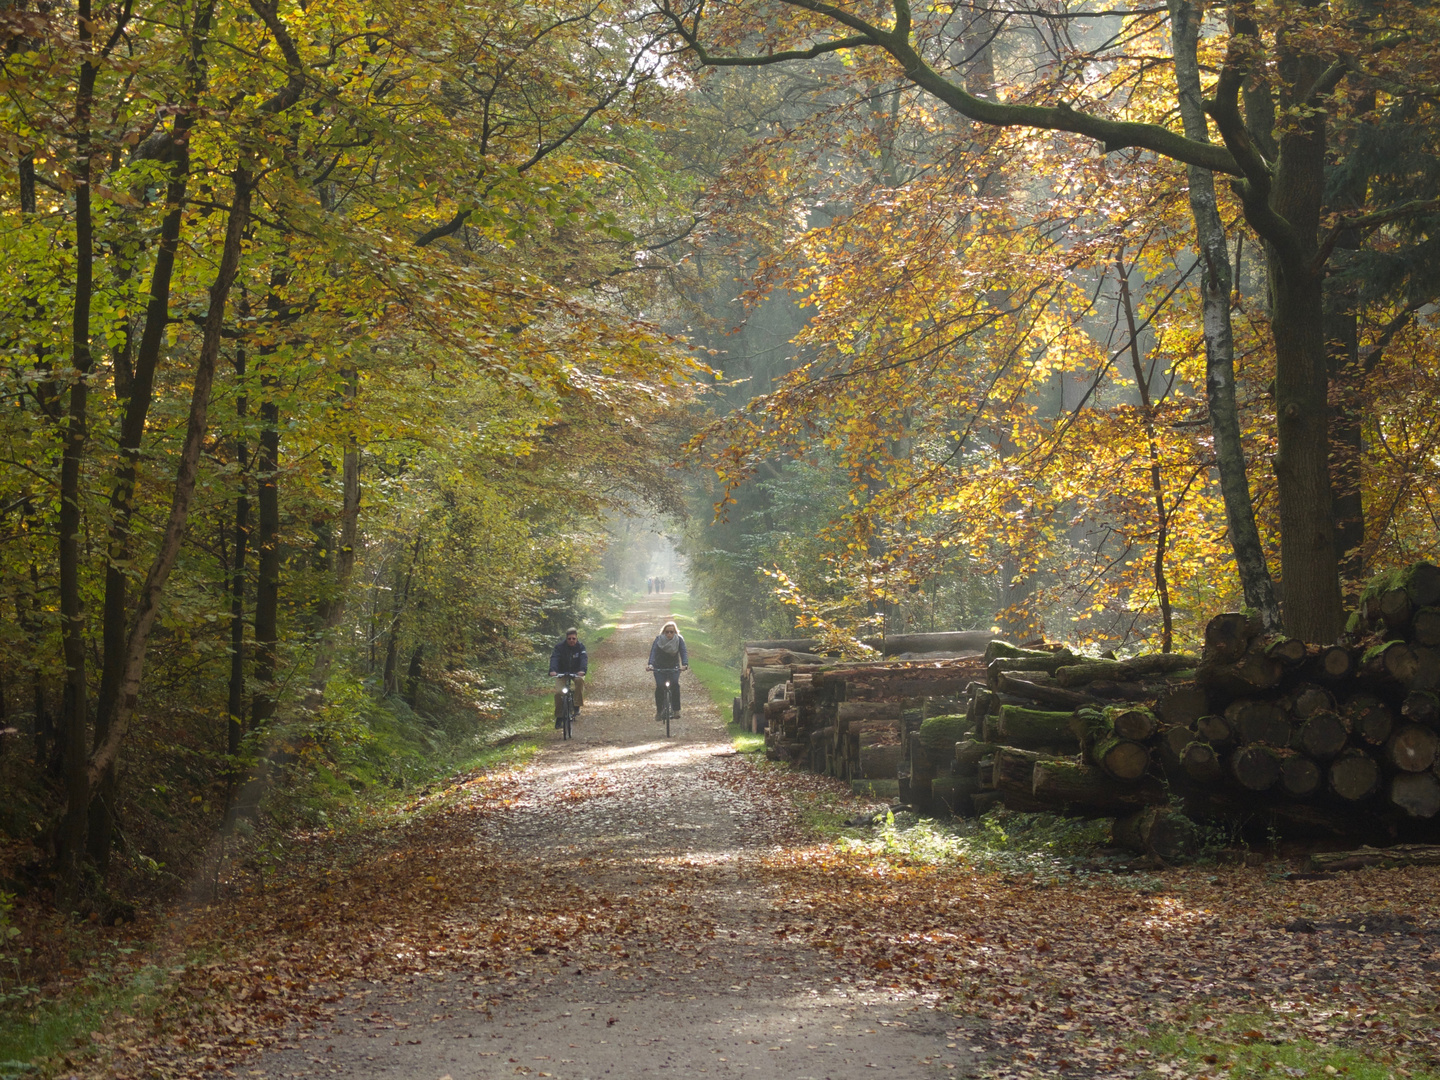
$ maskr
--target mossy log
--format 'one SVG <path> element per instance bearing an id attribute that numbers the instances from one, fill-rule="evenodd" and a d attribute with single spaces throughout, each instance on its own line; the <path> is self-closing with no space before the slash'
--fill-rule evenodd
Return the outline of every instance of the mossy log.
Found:
<path id="1" fill-rule="evenodd" d="M 1417 659 L 1417 668 L 1415 674 L 1406 686 L 1413 690 L 1440 690 L 1440 648 L 1416 644 L 1412 647 Z"/>
<path id="2" fill-rule="evenodd" d="M 1061 686 L 1069 688 L 1078 687 L 1099 679 L 1113 680 L 1118 682 L 1135 680 L 1150 675 L 1171 673 L 1194 668 L 1199 659 L 1189 654 L 1172 653 L 1168 654 L 1154 654 L 1126 660 L 1093 660 L 1061 667 L 1056 672 L 1056 677 Z"/>
<path id="3" fill-rule="evenodd" d="M 938 758 L 952 752 L 955 744 L 969 734 L 974 729 L 964 715 L 941 715 L 923 720 L 917 734 L 920 743 L 932 757 Z"/>
<path id="4" fill-rule="evenodd" d="M 1105 713 L 1109 728 L 1119 737 L 1142 742 L 1151 738 L 1159 728 L 1158 720 L 1149 708 L 1138 706 L 1112 706 L 1106 708 Z"/>
<path id="5" fill-rule="evenodd" d="M 1089 750 L 1089 755 L 1093 763 L 1114 779 L 1122 781 L 1136 781 L 1146 774 L 1150 763 L 1149 749 L 1141 743 L 1112 736 L 1095 743 Z"/>
<path id="6" fill-rule="evenodd" d="M 1163 803 L 1167 798 L 1159 780 L 1147 776 L 1141 783 L 1119 783 L 1097 767 L 1073 761 L 1039 759 L 1034 763 L 1032 775 L 1032 795 L 1056 804 L 1095 810 L 1111 810 Z"/>
<path id="7" fill-rule="evenodd" d="M 894 780 L 898 777 L 902 747 L 897 743 L 883 743 L 871 745 L 862 745 L 859 750 L 858 759 L 858 774 L 860 778 L 881 780 L 885 779 Z"/>
<path id="8" fill-rule="evenodd" d="M 1155 745 L 1157 751 L 1167 771 L 1181 768 L 1181 756 L 1188 745 L 1198 739 L 1194 728 L 1176 725 L 1163 730 Z"/>
<path id="9" fill-rule="evenodd" d="M 1314 674 L 1323 681 L 1336 684 L 1352 678 L 1357 669 L 1358 657 L 1356 651 L 1344 645 L 1333 645 L 1321 648 L 1314 662 Z"/>
<path id="10" fill-rule="evenodd" d="M 1415 608 L 1408 593 L 1402 588 L 1392 588 L 1383 592 L 1378 598 L 1377 609 L 1379 617 L 1385 625 L 1387 633 L 1393 636 L 1403 635 L 1408 631 Z"/>
<path id="11" fill-rule="evenodd" d="M 1074 658 L 1068 654 L 1064 655 L 1055 654 L 1046 657 L 1028 658 L 1001 658 L 990 662 L 986 668 L 987 685 L 992 689 L 998 690 L 1001 675 L 1006 672 L 1052 674 L 1060 667 L 1074 663 Z"/>
<path id="12" fill-rule="evenodd" d="M 1309 856 L 1306 868 L 1317 871 L 1350 871 L 1373 867 L 1440 866 L 1440 845 L 1416 844 L 1404 844 L 1381 849 L 1366 846 L 1356 850 L 1336 852 L 1317 852 Z"/>
<path id="13" fill-rule="evenodd" d="M 1072 709 L 1096 703 L 1097 699 L 1091 695 L 1053 685 L 1043 685 L 1030 679 L 1022 678 L 1008 671 L 1000 671 L 996 688 L 1003 694 L 1027 698 L 1039 704 L 1066 709 Z"/>
<path id="14" fill-rule="evenodd" d="M 1376 792 L 1381 782 L 1381 771 L 1379 766 L 1369 754 L 1362 750 L 1352 748 L 1344 752 L 1328 767 L 1329 788 L 1339 797 L 1351 802 L 1357 802 L 1368 798 Z"/>
<path id="15" fill-rule="evenodd" d="M 991 786 L 997 790 L 1018 792 L 1027 795 L 1032 795 L 1032 780 L 1034 763 L 1041 758 L 1039 753 L 1008 746 L 1002 746 L 995 752 L 992 764 Z"/>
<path id="16" fill-rule="evenodd" d="M 1391 778 L 1387 797 L 1391 805 L 1403 811 L 1411 818 L 1430 819 L 1440 812 L 1440 779 L 1433 770 L 1419 773 L 1401 773 Z"/>
<path id="17" fill-rule="evenodd" d="M 1378 644 L 1366 650 L 1361 656 L 1360 671 L 1364 677 L 1382 685 L 1395 684 L 1408 687 L 1415 680 L 1420 668 L 1419 657 L 1409 643 L 1402 640 L 1393 640 Z"/>
<path id="18" fill-rule="evenodd" d="M 983 658 L 986 665 L 999 658 L 1020 659 L 1043 659 L 1056 656 L 1074 657 L 1069 649 L 1053 650 L 1043 650 L 1020 648 L 1000 639 L 993 639 L 985 645 Z"/>
<path id="19" fill-rule="evenodd" d="M 965 715 L 974 730 L 979 730 L 983 724 L 984 718 L 998 708 L 998 695 L 984 687 L 978 687 L 971 692 Z"/>
<path id="20" fill-rule="evenodd" d="M 837 724 L 845 727 L 852 723 L 866 722 L 874 720 L 884 720 L 898 723 L 901 718 L 902 708 L 898 702 L 845 701 L 838 704 L 836 712 Z"/>
<path id="21" fill-rule="evenodd" d="M 1307 660 L 1307 649 L 1305 643 L 1299 639 L 1283 637 L 1279 637 L 1268 642 L 1263 649 L 1267 658 L 1279 662 L 1284 668 L 1297 668 Z"/>
<path id="22" fill-rule="evenodd" d="M 978 779 L 971 777 L 937 777 L 932 782 L 930 794 L 930 805 L 933 812 L 947 812 L 956 816 L 969 816 L 974 813 L 973 798 L 980 790 Z"/>
<path id="23" fill-rule="evenodd" d="M 1075 739 L 1071 727 L 1071 713 L 1046 711 L 1012 705 L 1003 705 L 995 729 L 996 741 L 1022 747 L 1035 747 L 1066 742 Z"/>
<path id="24" fill-rule="evenodd" d="M 1366 588 L 1364 596 L 1382 595 L 1394 589 L 1403 589 L 1416 609 L 1440 604 L 1440 568 L 1433 563 L 1421 561 L 1402 569 L 1378 576 Z"/>
<path id="25" fill-rule="evenodd" d="M 1435 764 L 1437 751 L 1440 746 L 1440 738 L 1432 728 L 1417 724 L 1407 724 L 1395 731 L 1386 744 L 1386 756 L 1391 765 L 1404 772 L 1419 773 L 1427 771 Z"/>

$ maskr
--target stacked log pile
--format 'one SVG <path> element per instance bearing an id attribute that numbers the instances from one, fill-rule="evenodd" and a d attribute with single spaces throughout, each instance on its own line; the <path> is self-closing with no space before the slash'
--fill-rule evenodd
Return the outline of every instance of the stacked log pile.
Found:
<path id="1" fill-rule="evenodd" d="M 780 639 L 743 643 L 741 663 L 741 692 L 733 704 L 733 720 L 753 733 L 766 731 L 769 718 L 783 711 L 770 696 L 777 686 L 787 682 L 795 673 L 808 674 L 829 667 L 847 667 L 836 658 L 817 655 L 818 642 L 812 639 Z M 953 632 L 895 635 L 882 639 L 867 639 L 865 643 L 875 649 L 881 658 L 877 663 L 881 667 L 912 661 L 930 663 L 946 659 L 958 659 L 978 655 L 994 636 L 986 632 L 959 631 Z M 767 704 L 778 706 L 767 711 Z"/>
<path id="2" fill-rule="evenodd" d="M 1440 567 L 1422 563 L 1377 581 L 1365 594 L 1341 644 L 1320 647 L 1265 633 L 1253 617 L 1229 612 L 1209 621 L 1202 655 L 1158 654 L 1124 660 L 1083 657 L 1059 646 L 1019 648 L 993 640 L 979 659 L 842 664 L 792 652 L 784 663 L 756 663 L 749 686 L 762 703 L 769 756 L 856 782 L 890 782 L 901 798 L 931 812 L 979 813 L 999 803 L 1020 810 L 1118 817 L 1116 839 L 1167 858 L 1178 855 L 1197 841 L 1196 820 L 1222 818 L 1286 832 L 1360 837 L 1375 842 L 1440 838 Z"/>
<path id="3" fill-rule="evenodd" d="M 1125 660 L 1085 658 L 1059 646 L 1025 651 L 996 641 L 986 651 L 985 681 L 969 689 L 964 719 L 970 735 L 956 743 L 948 776 L 932 779 L 930 809 L 948 808 L 959 814 L 980 813 L 998 804 L 1026 811 L 1046 810 L 1111 815 L 1166 802 L 1165 785 L 1152 767 L 1151 744 L 1163 725 L 1153 703 L 1163 698 L 1163 714 L 1175 718 L 1204 712 L 1203 701 L 1189 685 L 1195 657 L 1174 654 Z"/>
<path id="4" fill-rule="evenodd" d="M 983 672 L 983 661 L 977 657 L 940 660 L 810 664 L 798 662 L 787 667 L 789 677 L 768 689 L 762 708 L 768 757 L 855 782 L 868 781 L 875 791 L 898 794 L 902 775 L 908 772 L 908 736 L 920 728 L 930 702 L 947 702 L 953 712 L 963 690 Z"/>
<path id="5" fill-rule="evenodd" d="M 1365 592 L 1343 643 L 1320 648 L 1262 634 L 1254 621 L 1238 613 L 1218 616 L 1207 626 L 1204 658 L 1196 679 L 1210 706 L 1205 716 L 1166 731 L 1162 752 L 1192 813 L 1225 813 L 1244 805 L 1259 805 L 1282 823 L 1356 835 L 1440 835 L 1440 776 L 1436 773 L 1440 744 L 1440 568 L 1424 563 L 1379 579 Z"/>

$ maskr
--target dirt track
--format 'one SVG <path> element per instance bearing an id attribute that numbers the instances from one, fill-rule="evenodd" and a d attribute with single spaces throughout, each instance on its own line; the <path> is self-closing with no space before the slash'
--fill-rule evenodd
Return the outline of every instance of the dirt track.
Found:
<path id="1" fill-rule="evenodd" d="M 592 652 L 586 704 L 572 742 L 553 741 L 521 774 L 518 795 L 475 841 L 487 854 L 542 868 L 554 889 L 579 891 L 635 924 L 624 951 L 537 951 L 523 971 L 446 972 L 351 987 L 333 1022 L 246 1064 L 268 1076 L 353 1075 L 427 1080 L 533 1076 L 576 1078 L 693 1075 L 828 1080 L 883 1075 L 906 1078 L 965 1075 L 972 1062 L 963 1038 L 944 1009 L 911 995 L 877 986 L 870 971 L 784 937 L 784 913 L 759 861 L 780 833 L 795 831 L 785 811 L 761 810 L 743 795 L 739 772 L 752 768 L 735 756 L 717 711 L 689 672 L 682 677 L 682 718 L 669 741 L 653 718 L 653 685 L 643 663 L 666 610 L 666 596 L 636 602 L 612 637 Z M 503 899 L 523 911 L 525 896 Z"/>

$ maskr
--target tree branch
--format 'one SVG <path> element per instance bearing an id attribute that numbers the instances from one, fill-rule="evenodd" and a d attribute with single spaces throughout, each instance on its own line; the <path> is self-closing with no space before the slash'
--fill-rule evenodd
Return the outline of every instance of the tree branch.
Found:
<path id="1" fill-rule="evenodd" d="M 1166 158 L 1236 176 L 1246 175 L 1226 147 L 1192 141 L 1162 126 L 1148 123 L 1115 121 L 1074 109 L 1066 103 L 1050 106 L 1010 104 L 975 97 L 937 72 L 924 58 L 911 41 L 909 0 L 892 0 L 896 26 L 890 31 L 851 12 L 820 0 L 783 0 L 785 4 L 814 12 L 850 29 L 854 34 L 786 53 L 721 57 L 711 54 L 700 42 L 699 7 L 691 27 L 667 0 L 661 0 L 659 12 L 703 66 L 761 67 L 791 59 L 803 59 L 842 49 L 882 47 L 901 67 L 906 78 L 966 118 L 981 124 L 999 127 L 1026 127 L 1074 133 L 1101 143 L 1106 154 L 1130 147 L 1148 150 Z"/>

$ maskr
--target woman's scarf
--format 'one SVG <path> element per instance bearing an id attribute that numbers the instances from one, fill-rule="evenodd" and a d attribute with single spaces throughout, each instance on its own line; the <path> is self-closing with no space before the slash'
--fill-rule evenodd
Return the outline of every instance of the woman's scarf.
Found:
<path id="1" fill-rule="evenodd" d="M 656 640 L 656 644 L 661 654 L 668 657 L 678 657 L 681 638 L 677 626 L 675 636 L 667 638 L 664 633 L 665 626 Z M 666 627 L 674 625 L 667 622 Z"/>

